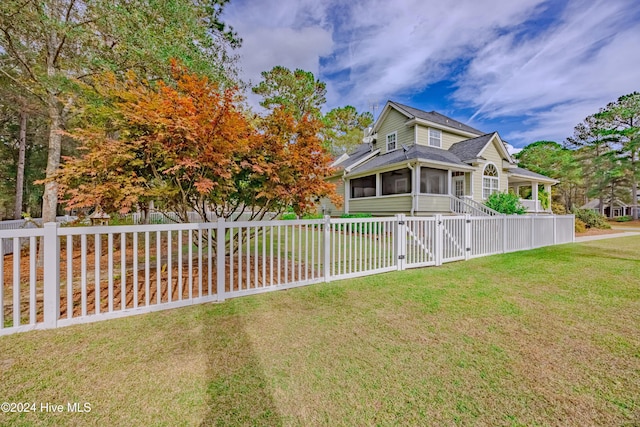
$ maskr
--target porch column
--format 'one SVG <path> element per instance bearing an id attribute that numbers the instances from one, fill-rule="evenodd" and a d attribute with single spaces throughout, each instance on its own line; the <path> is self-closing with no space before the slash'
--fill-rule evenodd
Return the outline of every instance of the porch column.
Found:
<path id="1" fill-rule="evenodd" d="M 344 213 L 348 214 L 349 212 L 349 201 L 351 196 L 350 185 L 350 180 L 348 179 L 344 179 L 344 187 L 345 191 L 344 198 Z"/>
<path id="2" fill-rule="evenodd" d="M 534 211 L 537 212 L 539 211 L 538 206 L 538 184 L 536 181 L 532 181 L 531 183 L 532 195 L 532 199 L 534 207 Z"/>
<path id="3" fill-rule="evenodd" d="M 469 197 L 470 195 L 471 199 L 474 199 L 474 172 L 472 171 L 468 173 L 470 174 L 470 175 L 469 184 L 470 182 L 469 189 Z"/>
<path id="4" fill-rule="evenodd" d="M 545 187 L 545 191 L 548 195 L 549 199 L 549 212 L 551 209 L 551 186 L 552 188 L 551 184 L 545 184 L 544 189 Z"/>
<path id="5" fill-rule="evenodd" d="M 449 170 L 447 172 L 447 177 L 448 193 L 449 195 L 453 195 L 454 194 L 452 191 L 452 172 L 453 171 Z"/>
<path id="6" fill-rule="evenodd" d="M 420 187 L 421 171 L 421 167 L 420 165 L 416 163 L 413 173 L 414 173 L 414 183 L 413 187 L 414 197 L 414 215 L 419 209 L 419 201 Z"/>
<path id="7" fill-rule="evenodd" d="M 520 185 L 518 184 L 514 184 L 514 191 L 516 195 L 517 195 L 519 199 L 520 197 Z"/>

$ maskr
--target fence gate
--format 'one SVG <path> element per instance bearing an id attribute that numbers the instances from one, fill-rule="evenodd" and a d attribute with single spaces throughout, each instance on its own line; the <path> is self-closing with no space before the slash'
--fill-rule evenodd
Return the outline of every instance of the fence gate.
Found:
<path id="1" fill-rule="evenodd" d="M 437 231 L 437 221 L 435 217 L 405 217 L 403 222 L 406 236 L 404 260 L 404 267 L 411 268 L 437 265 L 438 258 Z"/>
<path id="2" fill-rule="evenodd" d="M 465 259 L 465 254 L 467 250 L 466 234 L 466 218 L 457 216 L 455 217 L 442 217 L 438 216 L 438 230 L 442 235 L 442 257 L 441 262 L 448 262 Z"/>

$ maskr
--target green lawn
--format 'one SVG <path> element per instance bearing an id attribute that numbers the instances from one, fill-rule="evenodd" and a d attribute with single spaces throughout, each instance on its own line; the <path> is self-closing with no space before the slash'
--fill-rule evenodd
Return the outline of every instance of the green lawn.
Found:
<path id="1" fill-rule="evenodd" d="M 68 402 L 91 403 L 90 413 L 0 413 L 0 425 L 346 425 L 403 425 L 580 426 L 595 425 L 640 426 L 640 236 L 551 247 L 448 264 L 437 268 L 417 269 L 230 300 L 222 304 L 212 304 L 72 327 L 0 337 L 0 394 L 3 401 L 64 404 Z"/>

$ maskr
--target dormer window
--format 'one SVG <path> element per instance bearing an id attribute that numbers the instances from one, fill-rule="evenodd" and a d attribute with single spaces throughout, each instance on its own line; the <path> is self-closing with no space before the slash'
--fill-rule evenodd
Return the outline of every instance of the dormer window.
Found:
<path id="1" fill-rule="evenodd" d="M 386 136 L 387 146 L 387 151 L 391 151 L 396 149 L 397 143 L 397 132 L 392 132 L 394 133 L 389 134 Z"/>
<path id="2" fill-rule="evenodd" d="M 429 131 L 429 145 L 435 147 L 441 148 L 442 144 L 442 132 L 439 130 L 430 128 Z"/>

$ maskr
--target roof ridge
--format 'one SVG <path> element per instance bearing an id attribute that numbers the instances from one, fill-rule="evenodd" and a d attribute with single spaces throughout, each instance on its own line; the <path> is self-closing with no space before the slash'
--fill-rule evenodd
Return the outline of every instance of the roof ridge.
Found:
<path id="1" fill-rule="evenodd" d="M 436 120 L 433 121 L 439 125 L 474 133 L 482 133 L 484 132 L 474 128 L 469 125 L 434 110 L 430 112 L 394 101 L 390 100 L 387 101 L 399 109 L 403 111 L 408 115 L 414 118 L 419 118 L 429 120 L 428 115 L 437 116 L 432 119 L 442 118 L 446 119 L 444 123 L 440 123 Z M 421 113 L 428 117 L 419 117 L 421 116 L 414 113 L 416 112 Z"/>

